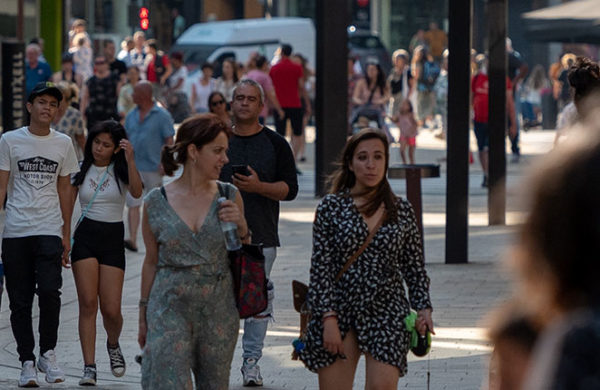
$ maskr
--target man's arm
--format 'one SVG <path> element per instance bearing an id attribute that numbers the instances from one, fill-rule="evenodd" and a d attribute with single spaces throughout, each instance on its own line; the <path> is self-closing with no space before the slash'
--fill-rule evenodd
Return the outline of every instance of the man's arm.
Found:
<path id="1" fill-rule="evenodd" d="M 80 111 L 84 120 L 87 120 L 86 115 L 86 109 L 88 105 L 89 101 L 89 91 L 86 82 L 83 86 L 83 88 L 80 99 Z"/>
<path id="2" fill-rule="evenodd" d="M 8 183 L 10 175 L 10 171 L 2 170 L 0 170 L 0 204 L 4 206 L 4 201 L 6 196 Z"/>
<path id="3" fill-rule="evenodd" d="M 251 174 L 248 176 L 237 174 L 233 174 L 233 184 L 241 190 L 251 193 L 255 193 L 276 201 L 286 200 L 289 192 L 289 187 L 285 181 L 279 181 L 270 183 L 261 181 L 256 171 L 250 166 L 247 167 Z"/>
<path id="4" fill-rule="evenodd" d="M 69 174 L 65 176 L 59 176 L 57 182 L 57 189 L 63 222 L 63 226 L 62 230 L 63 236 L 62 240 L 64 251 L 63 249 L 62 263 L 65 268 L 69 268 L 69 256 L 71 248 L 70 240 L 71 238 L 71 222 L 74 203 L 73 196 L 73 188 L 71 184 L 71 178 Z"/>

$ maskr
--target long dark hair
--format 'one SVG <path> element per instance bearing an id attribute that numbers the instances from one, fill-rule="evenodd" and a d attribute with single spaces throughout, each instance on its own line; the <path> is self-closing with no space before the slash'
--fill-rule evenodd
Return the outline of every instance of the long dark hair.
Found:
<path id="1" fill-rule="evenodd" d="M 109 134 L 116 148 L 118 147 L 121 139 L 128 139 L 125 130 L 119 122 L 112 120 L 107 120 L 98 123 L 89 131 L 84 150 L 84 158 L 80 170 L 75 176 L 73 180 L 73 185 L 78 186 L 82 184 L 88 171 L 94 160 L 92 149 L 94 140 L 99 134 L 104 133 Z M 111 156 L 111 162 L 114 162 L 114 172 L 117 179 L 117 186 L 121 192 L 119 181 L 129 185 L 128 167 L 123 149 L 119 151 Z"/>
<path id="2" fill-rule="evenodd" d="M 182 123 L 178 130 L 175 143 L 171 146 L 167 145 L 163 146 L 161 154 L 161 162 L 166 175 L 171 176 L 177 169 L 179 165 L 184 165 L 187 160 L 188 154 L 187 149 L 190 144 L 192 144 L 199 148 L 213 141 L 222 131 L 229 139 L 230 133 L 229 128 L 216 114 L 210 113 L 205 113 L 188 118 Z"/>
<path id="3" fill-rule="evenodd" d="M 389 162 L 389 147 L 387 137 L 383 132 L 377 129 L 367 128 L 355 134 L 348 140 L 342 152 L 341 158 L 338 162 L 338 167 L 329 178 L 329 193 L 339 193 L 353 188 L 356 183 L 355 173 L 350 170 L 350 166 L 356 149 L 361 142 L 372 139 L 378 139 L 384 144 L 385 158 L 385 172 L 387 173 Z M 366 195 L 368 200 L 360 207 L 359 211 L 370 217 L 375 213 L 383 201 L 387 214 L 386 220 L 397 211 L 396 198 L 384 173 L 383 178 L 375 188 L 367 190 L 365 194 L 358 195 Z"/>
<path id="4" fill-rule="evenodd" d="M 213 97 L 218 95 L 219 96 L 221 97 L 224 103 L 222 104 L 226 104 L 227 102 L 227 101 L 224 95 L 219 91 L 212 91 L 209 95 L 208 100 L 208 104 L 209 110 L 212 114 L 214 112 L 213 109 L 212 103 L 211 102 Z"/>
<path id="5" fill-rule="evenodd" d="M 370 88 L 371 81 L 368 75 L 368 67 L 372 65 L 376 67 L 377 71 L 377 74 L 375 82 L 374 89 L 378 87 L 382 96 L 385 94 L 386 82 L 386 76 L 383 70 L 379 64 L 380 63 L 371 62 L 366 65 L 364 72 L 364 77 L 367 82 L 367 86 Z"/>

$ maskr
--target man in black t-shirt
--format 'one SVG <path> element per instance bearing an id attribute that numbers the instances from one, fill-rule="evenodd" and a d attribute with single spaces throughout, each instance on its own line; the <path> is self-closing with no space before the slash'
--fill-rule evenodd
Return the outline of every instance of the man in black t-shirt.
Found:
<path id="1" fill-rule="evenodd" d="M 115 57 L 116 51 L 115 43 L 111 40 L 105 40 L 103 45 L 104 55 L 108 63 L 111 74 L 119 83 L 119 87 L 125 84 L 126 80 L 127 66 L 123 61 L 119 60 Z"/>
<path id="2" fill-rule="evenodd" d="M 276 248 L 280 245 L 278 235 L 279 201 L 292 200 L 296 197 L 298 190 L 297 176 L 294 156 L 286 140 L 276 132 L 260 124 L 258 119 L 264 104 L 264 93 L 260 84 L 250 79 L 242 79 L 234 89 L 231 108 L 235 119 L 234 134 L 230 140 L 228 153 L 229 163 L 222 168 L 220 180 L 231 182 L 239 189 L 244 202 L 244 211 L 252 237 L 252 243 L 262 243 L 265 257 L 265 271 L 268 278 L 276 255 Z M 245 320 L 243 340 L 243 361 L 242 370 L 244 386 L 262 386 L 263 381 L 257 362 L 261 357 L 269 319 L 272 314 L 273 284 L 270 279 L 268 283 L 269 303 L 268 308 L 257 316 Z"/>

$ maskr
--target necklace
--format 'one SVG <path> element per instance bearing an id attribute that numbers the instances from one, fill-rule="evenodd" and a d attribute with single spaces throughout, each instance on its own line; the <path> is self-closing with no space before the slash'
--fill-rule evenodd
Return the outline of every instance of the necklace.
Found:
<path id="1" fill-rule="evenodd" d="M 110 165 L 110 164 L 103 167 L 99 167 L 95 165 L 94 166 L 96 170 L 96 183 L 98 183 L 102 176 L 107 170 Z M 100 168 L 105 168 L 103 169 Z"/>

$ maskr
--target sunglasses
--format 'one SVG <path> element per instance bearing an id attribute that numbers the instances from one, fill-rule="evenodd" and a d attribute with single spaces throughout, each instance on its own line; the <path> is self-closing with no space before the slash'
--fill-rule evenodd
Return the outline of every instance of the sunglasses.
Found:
<path id="1" fill-rule="evenodd" d="M 211 106 L 214 107 L 215 107 L 219 105 L 223 104 L 226 102 L 223 100 L 218 100 L 220 101 L 215 101 L 211 102 Z"/>
<path id="2" fill-rule="evenodd" d="M 106 64 L 106 61 L 97 61 L 96 60 L 95 65 L 99 65 Z"/>

